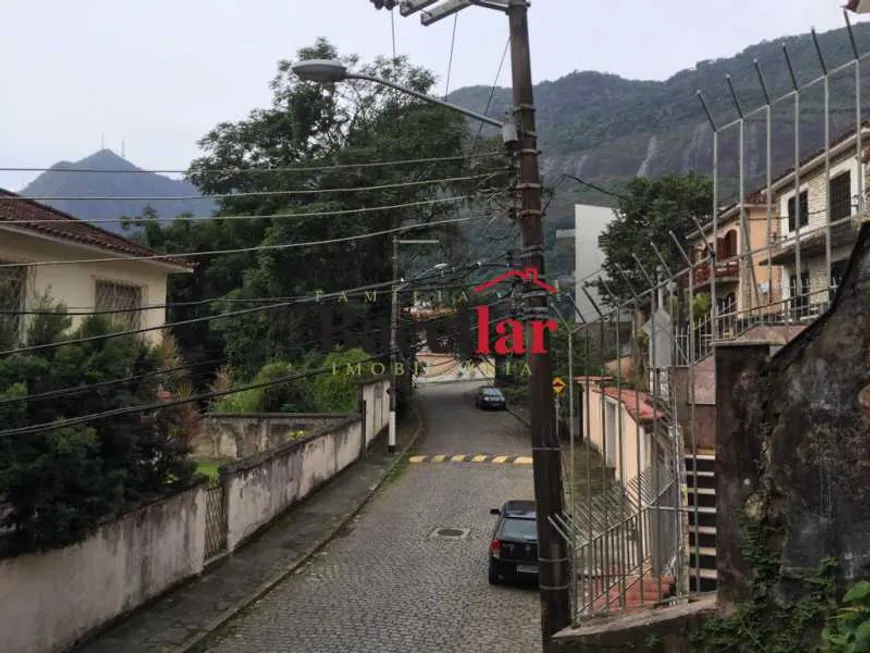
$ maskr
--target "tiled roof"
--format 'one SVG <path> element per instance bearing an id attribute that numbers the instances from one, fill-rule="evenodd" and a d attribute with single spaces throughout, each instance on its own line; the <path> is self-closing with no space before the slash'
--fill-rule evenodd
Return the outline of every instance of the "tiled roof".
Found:
<path id="1" fill-rule="evenodd" d="M 663 412 L 655 410 L 649 402 L 650 397 L 647 393 L 634 391 L 634 390 L 623 388 L 607 387 L 603 389 L 606 396 L 616 399 L 621 401 L 632 418 L 640 422 L 647 422 L 663 418 Z"/>
<path id="2" fill-rule="evenodd" d="M 29 224 L 15 224 L 9 226 L 82 245 L 96 247 L 112 252 L 131 256 L 142 257 L 158 256 L 159 253 L 46 205 L 20 196 L 4 189 L 0 189 L 0 226 L 6 221 L 15 221 L 28 220 Z M 165 257 L 154 261 L 188 270 L 195 268 L 195 263 L 181 258 Z"/>

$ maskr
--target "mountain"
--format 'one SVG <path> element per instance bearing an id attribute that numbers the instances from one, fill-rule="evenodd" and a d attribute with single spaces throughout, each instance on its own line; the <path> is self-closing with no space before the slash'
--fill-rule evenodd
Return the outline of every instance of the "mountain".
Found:
<path id="1" fill-rule="evenodd" d="M 799 84 L 805 84 L 823 73 L 811 33 L 757 44 L 730 58 L 702 61 L 664 81 L 627 80 L 616 75 L 588 71 L 572 73 L 554 81 L 543 81 L 535 87 L 536 115 L 545 181 L 565 172 L 604 185 L 637 176 L 655 177 L 665 173 L 697 170 L 709 173 L 712 169 L 712 131 L 696 92 L 700 89 L 718 125 L 723 125 L 739 117 L 726 82 L 729 73 L 745 113 L 765 103 L 753 61 L 759 60 L 771 98 L 775 99 L 792 90 L 791 80 L 782 47 L 787 47 Z M 772 114 L 772 174 L 790 168 L 794 163 L 793 102 L 788 99 L 775 104 Z M 824 86 L 818 83 L 810 90 L 802 91 L 800 129 L 802 155 L 824 145 Z M 833 78 L 830 85 L 831 137 L 855 126 L 854 68 L 850 67 Z M 747 122 L 745 140 L 747 189 L 764 181 L 766 157 L 766 124 L 763 110 Z M 719 135 L 719 169 L 722 180 L 723 200 L 733 199 L 737 190 L 739 129 L 731 128 Z M 854 58 L 847 28 L 817 34 L 828 71 Z M 492 89 L 483 86 L 459 88 L 448 96 L 448 101 L 484 113 Z M 511 102 L 510 89 L 496 88 L 488 114 L 502 120 Z M 870 22 L 853 26 L 858 52 L 870 52 Z M 870 108 L 870 94 L 866 91 L 870 76 L 870 66 L 862 66 L 862 105 Z M 594 203 L 610 203 L 600 193 Z"/>
<path id="2" fill-rule="evenodd" d="M 161 219 L 169 220 L 183 213 L 191 213 L 198 216 L 210 216 L 216 205 L 213 201 L 203 198 L 195 186 L 184 180 L 174 180 L 158 174 L 144 171 L 108 149 L 103 149 L 77 162 L 60 161 L 35 179 L 19 193 L 25 197 L 38 198 L 46 204 L 87 221 L 114 220 L 124 216 L 133 217 L 141 214 L 149 202 Z M 116 233 L 124 233 L 118 221 L 98 225 Z M 121 199 L 86 199 L 91 198 L 126 198 L 154 198 L 163 197 L 180 198 L 171 200 Z M 196 197 L 191 200 L 183 197 Z"/>

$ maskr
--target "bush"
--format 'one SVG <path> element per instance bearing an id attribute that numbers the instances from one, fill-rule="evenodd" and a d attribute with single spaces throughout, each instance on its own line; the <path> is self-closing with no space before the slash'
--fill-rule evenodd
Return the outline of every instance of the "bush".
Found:
<path id="1" fill-rule="evenodd" d="M 173 407 L 146 414 L 135 412 L 66 427 L 0 438 L 0 493 L 10 508 L 1 525 L 12 528 L 5 553 L 45 550 L 70 545 L 90 535 L 102 521 L 115 517 L 146 500 L 189 485 L 195 475 L 195 466 L 189 459 L 182 410 Z M 151 373 L 163 367 L 159 352 L 135 336 L 122 336 L 14 354 L 0 360 L 0 422 L 5 430 L 50 423 L 113 410 L 157 403 L 159 390 L 177 382 Z M 29 328 L 24 344 L 61 342 L 71 323 L 69 316 L 37 316 Z M 91 316 L 71 333 L 69 340 L 109 334 L 113 329 L 102 316 Z M 82 391 L 41 398 L 32 395 L 71 388 Z M 130 377 L 130 381 L 88 389 L 91 384 Z M 49 310 L 61 312 L 64 306 L 56 305 Z"/>

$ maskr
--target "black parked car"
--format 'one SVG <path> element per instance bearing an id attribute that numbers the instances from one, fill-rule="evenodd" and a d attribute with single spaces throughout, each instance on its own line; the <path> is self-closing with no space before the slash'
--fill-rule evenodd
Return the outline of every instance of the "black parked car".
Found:
<path id="1" fill-rule="evenodd" d="M 475 398 L 475 404 L 478 408 L 485 409 L 493 409 L 502 410 L 506 409 L 506 399 L 504 395 L 499 389 L 492 387 L 481 387 L 477 392 Z"/>
<path id="2" fill-rule="evenodd" d="M 489 583 L 498 584 L 503 580 L 516 580 L 538 578 L 538 552 L 536 522 L 536 509 L 534 501 L 522 500 L 509 500 L 500 508 L 491 509 L 491 514 L 500 516 L 493 531 L 489 554 Z"/>

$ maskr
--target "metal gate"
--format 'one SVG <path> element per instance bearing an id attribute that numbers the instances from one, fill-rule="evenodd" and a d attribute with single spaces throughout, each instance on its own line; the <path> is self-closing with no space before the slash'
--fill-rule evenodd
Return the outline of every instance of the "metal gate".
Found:
<path id="1" fill-rule="evenodd" d="M 227 522 L 224 490 L 222 486 L 210 487 L 206 492 L 206 518 L 205 541 L 205 561 L 209 560 L 225 551 L 227 542 Z"/>

